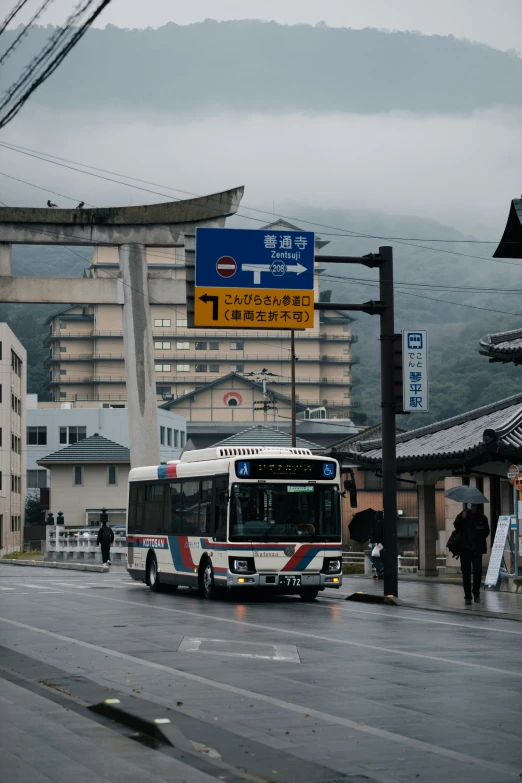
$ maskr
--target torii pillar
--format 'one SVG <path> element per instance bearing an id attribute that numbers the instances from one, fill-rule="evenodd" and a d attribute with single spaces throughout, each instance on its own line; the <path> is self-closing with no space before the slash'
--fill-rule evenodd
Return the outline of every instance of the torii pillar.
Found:
<path id="1" fill-rule="evenodd" d="M 195 199 L 142 206 L 90 209 L 0 208 L 0 301 L 9 303 L 106 304 L 123 304 L 123 330 L 129 428 L 131 467 L 160 464 L 159 439 L 155 386 L 153 341 L 150 303 L 174 305 L 186 303 L 186 292 L 172 276 L 167 266 L 164 277 L 149 278 L 145 247 L 166 247 L 183 246 L 189 256 L 193 255 L 194 234 L 197 227 L 223 227 L 227 217 L 237 212 L 243 193 L 242 187 Z M 11 266 L 12 244 L 78 245 L 89 246 L 118 246 L 121 278 L 65 278 L 13 277 Z"/>

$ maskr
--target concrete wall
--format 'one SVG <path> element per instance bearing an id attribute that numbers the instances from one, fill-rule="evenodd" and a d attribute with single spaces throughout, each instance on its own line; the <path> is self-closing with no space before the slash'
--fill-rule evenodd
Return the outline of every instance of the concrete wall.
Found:
<path id="1" fill-rule="evenodd" d="M 58 511 L 63 511 L 66 527 L 78 527 L 86 524 L 86 516 L 89 509 L 98 512 L 104 506 L 109 512 L 109 523 L 123 523 L 125 519 L 123 513 L 127 506 L 127 484 L 130 465 L 126 464 L 117 465 L 117 486 L 108 486 L 107 465 L 83 465 L 83 486 L 74 486 L 74 464 L 64 466 L 58 465 L 51 468 L 51 480 L 52 484 L 51 499 L 51 509 L 56 518 Z M 92 516 L 99 520 L 99 514 L 95 512 Z M 111 514 L 111 510 L 119 510 L 118 514 Z"/>
<path id="2" fill-rule="evenodd" d="M 26 440 L 25 436 L 26 418 L 27 358 L 24 348 L 6 323 L 0 323 L 0 341 L 1 345 L 0 376 L 1 395 L 0 410 L 1 443 L 0 454 L 1 487 L 0 492 L 0 555 L 22 549 L 26 488 Z M 20 370 L 17 364 L 13 368 L 12 351 L 21 362 Z"/>

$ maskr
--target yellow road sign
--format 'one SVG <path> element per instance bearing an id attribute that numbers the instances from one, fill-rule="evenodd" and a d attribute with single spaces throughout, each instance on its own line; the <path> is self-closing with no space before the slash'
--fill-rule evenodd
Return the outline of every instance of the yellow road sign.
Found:
<path id="1" fill-rule="evenodd" d="M 199 327 L 225 327 L 229 329 L 301 329 L 312 328 L 314 324 L 314 292 L 305 290 L 245 289 L 229 289 L 199 286 L 195 287 L 194 306 L 194 326 Z"/>

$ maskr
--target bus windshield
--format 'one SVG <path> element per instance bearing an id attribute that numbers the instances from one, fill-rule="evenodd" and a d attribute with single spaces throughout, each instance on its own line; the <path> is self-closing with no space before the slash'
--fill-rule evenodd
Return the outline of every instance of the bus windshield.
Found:
<path id="1" fill-rule="evenodd" d="M 234 541 L 295 541 L 304 539 L 336 542 L 341 540 L 340 506 L 340 496 L 337 486 L 322 484 L 242 483 L 232 484 L 230 503 L 230 523 L 229 540 Z"/>

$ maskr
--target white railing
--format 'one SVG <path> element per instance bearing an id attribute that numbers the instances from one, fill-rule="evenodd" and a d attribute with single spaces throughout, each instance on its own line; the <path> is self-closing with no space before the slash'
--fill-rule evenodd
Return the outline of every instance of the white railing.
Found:
<path id="1" fill-rule="evenodd" d="M 97 531 L 92 528 L 70 528 L 62 526 L 48 526 L 47 530 L 45 560 L 54 561 L 65 561 L 95 563 L 102 563 L 100 546 L 96 543 Z M 116 530 L 114 541 L 111 545 L 111 563 L 125 563 L 126 535 L 124 530 Z"/>
<path id="2" fill-rule="evenodd" d="M 352 552 L 344 551 L 342 557 L 343 565 L 359 565 L 364 567 L 364 574 L 370 574 L 372 569 L 369 553 L 363 552 Z M 398 556 L 398 572 L 402 574 L 413 573 L 417 573 L 418 569 L 418 556 L 412 553 L 404 553 Z M 437 558 L 437 569 L 440 573 L 444 573 L 446 569 L 446 555 L 439 555 Z"/>

